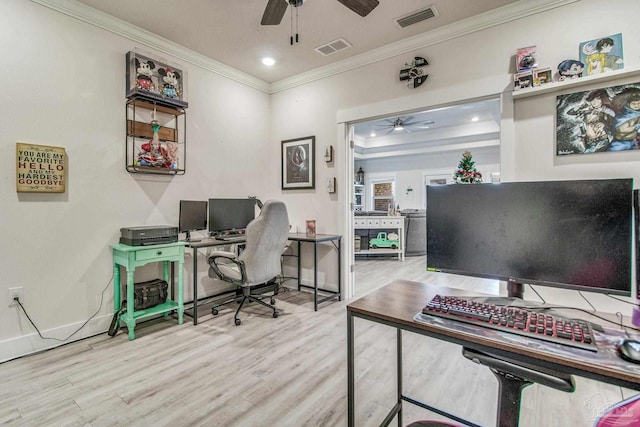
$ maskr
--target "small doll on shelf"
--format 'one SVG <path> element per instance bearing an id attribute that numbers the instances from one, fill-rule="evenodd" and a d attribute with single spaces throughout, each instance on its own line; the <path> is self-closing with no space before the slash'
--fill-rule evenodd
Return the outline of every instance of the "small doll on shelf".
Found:
<path id="1" fill-rule="evenodd" d="M 163 76 L 162 95 L 169 98 L 178 98 L 181 93 L 178 82 L 180 78 L 180 74 L 176 71 L 169 67 L 164 68 L 159 68 L 158 73 Z"/>
<path id="2" fill-rule="evenodd" d="M 584 69 L 584 65 L 581 61 L 571 59 L 562 61 L 558 66 L 559 80 L 562 81 L 566 79 L 570 79 L 582 77 L 582 74 Z"/>
<path id="3" fill-rule="evenodd" d="M 155 91 L 155 85 L 152 79 L 152 71 L 155 67 L 154 62 L 150 61 L 144 61 L 142 62 L 135 57 L 136 73 L 137 71 L 136 82 L 136 88 L 148 91 Z"/>
<path id="4" fill-rule="evenodd" d="M 159 139 L 160 122 L 156 119 L 155 110 L 152 114 L 152 119 L 151 124 L 153 132 L 152 139 L 148 142 L 141 145 L 141 150 L 138 154 L 138 164 L 142 166 L 160 167 L 167 168 L 171 167 L 172 161 L 168 152 L 162 145 Z"/>

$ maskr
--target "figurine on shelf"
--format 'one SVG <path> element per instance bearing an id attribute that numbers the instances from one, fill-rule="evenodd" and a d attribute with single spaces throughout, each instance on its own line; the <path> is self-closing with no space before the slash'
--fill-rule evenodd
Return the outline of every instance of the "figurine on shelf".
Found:
<path id="1" fill-rule="evenodd" d="M 143 166 L 160 167 L 167 168 L 171 167 L 172 162 L 168 152 L 162 145 L 159 139 L 159 133 L 160 125 L 159 121 L 155 119 L 155 114 L 152 114 L 152 119 L 151 124 L 153 131 L 152 139 L 147 143 L 142 144 L 141 150 L 138 154 L 138 165 Z"/>
<path id="2" fill-rule="evenodd" d="M 177 169 L 178 167 L 178 159 L 179 161 L 178 152 L 178 144 L 172 141 L 167 141 L 167 148 L 168 158 L 170 162 L 170 169 Z"/>
<path id="3" fill-rule="evenodd" d="M 178 82 L 180 78 L 180 74 L 176 71 L 169 67 L 164 68 L 159 68 L 158 73 L 163 76 L 162 94 L 169 98 L 178 98 L 180 92 Z"/>
<path id="4" fill-rule="evenodd" d="M 136 88 L 151 91 L 155 91 L 155 85 L 152 79 L 152 71 L 155 67 L 154 62 L 150 61 L 144 61 L 142 62 L 135 57 L 136 73 L 137 71 L 136 82 Z"/>
<path id="5" fill-rule="evenodd" d="M 566 79 L 570 79 L 577 78 L 581 77 L 584 69 L 584 65 L 581 61 L 571 59 L 562 61 L 558 66 L 559 80 L 562 81 Z"/>

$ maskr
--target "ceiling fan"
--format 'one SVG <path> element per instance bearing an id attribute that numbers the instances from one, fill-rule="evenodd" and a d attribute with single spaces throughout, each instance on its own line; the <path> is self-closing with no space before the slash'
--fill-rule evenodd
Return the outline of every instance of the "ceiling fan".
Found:
<path id="1" fill-rule="evenodd" d="M 283 18 L 288 6 L 297 7 L 302 6 L 304 0 L 268 0 L 261 22 L 261 25 L 279 25 Z M 375 8 L 379 5 L 379 0 L 337 0 L 342 4 L 362 17 L 366 16 Z"/>
<path id="2" fill-rule="evenodd" d="M 406 117 L 398 117 L 395 119 L 385 119 L 382 121 L 386 123 L 377 124 L 374 126 L 381 127 L 384 129 L 388 129 L 387 134 L 394 132 L 399 132 L 404 130 L 406 132 L 410 132 L 414 129 L 427 129 L 430 125 L 436 123 L 431 120 L 415 121 L 413 116 L 408 116 Z"/>

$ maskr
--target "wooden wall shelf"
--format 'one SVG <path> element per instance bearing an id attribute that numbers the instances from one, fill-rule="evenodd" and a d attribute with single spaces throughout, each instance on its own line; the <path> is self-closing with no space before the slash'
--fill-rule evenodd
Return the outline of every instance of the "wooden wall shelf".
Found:
<path id="1" fill-rule="evenodd" d="M 160 104 L 137 98 L 139 99 L 129 99 L 126 104 L 126 150 L 125 169 L 131 173 L 138 173 L 168 175 L 183 175 L 186 171 L 186 113 L 184 109 Z M 154 132 L 151 123 L 154 116 L 160 124 L 157 136 L 160 148 L 153 150 L 149 147 L 154 136 Z"/>
<path id="2" fill-rule="evenodd" d="M 138 138 L 153 138 L 153 130 L 151 124 L 136 121 L 128 120 L 127 123 L 127 133 Z M 168 141 L 177 142 L 177 130 L 175 129 L 164 127 L 161 126 L 159 132 L 159 139 L 162 141 Z"/>
<path id="3" fill-rule="evenodd" d="M 628 67 L 621 70 L 612 71 L 600 74 L 583 77 L 575 79 L 568 79 L 563 81 L 548 83 L 537 87 L 515 90 L 512 96 L 514 100 L 547 94 L 553 92 L 558 92 L 570 88 L 575 88 L 595 83 L 605 82 L 628 77 L 632 77 L 636 75 L 640 75 L 640 65 L 633 67 Z"/>

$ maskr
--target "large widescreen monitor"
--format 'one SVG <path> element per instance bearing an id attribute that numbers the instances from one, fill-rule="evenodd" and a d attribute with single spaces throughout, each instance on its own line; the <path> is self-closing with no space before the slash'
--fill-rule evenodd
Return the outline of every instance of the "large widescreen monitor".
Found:
<path id="1" fill-rule="evenodd" d="M 605 180 L 557 181 L 427 186 L 427 270 L 436 271 L 509 281 L 516 293 L 525 284 L 533 284 L 630 296 L 632 283 L 633 179 L 611 179 Z"/>
<path id="2" fill-rule="evenodd" d="M 180 232 L 186 233 L 186 241 L 196 241 L 191 239 L 191 231 L 203 230 L 207 229 L 207 201 L 180 200 L 179 219 L 179 223 L 178 227 Z"/>
<path id="3" fill-rule="evenodd" d="M 220 198 L 211 198 L 209 201 L 209 231 L 211 235 L 243 234 L 247 226 L 255 217 L 255 209 L 256 203 L 255 199 L 249 198 L 242 199 Z"/>

